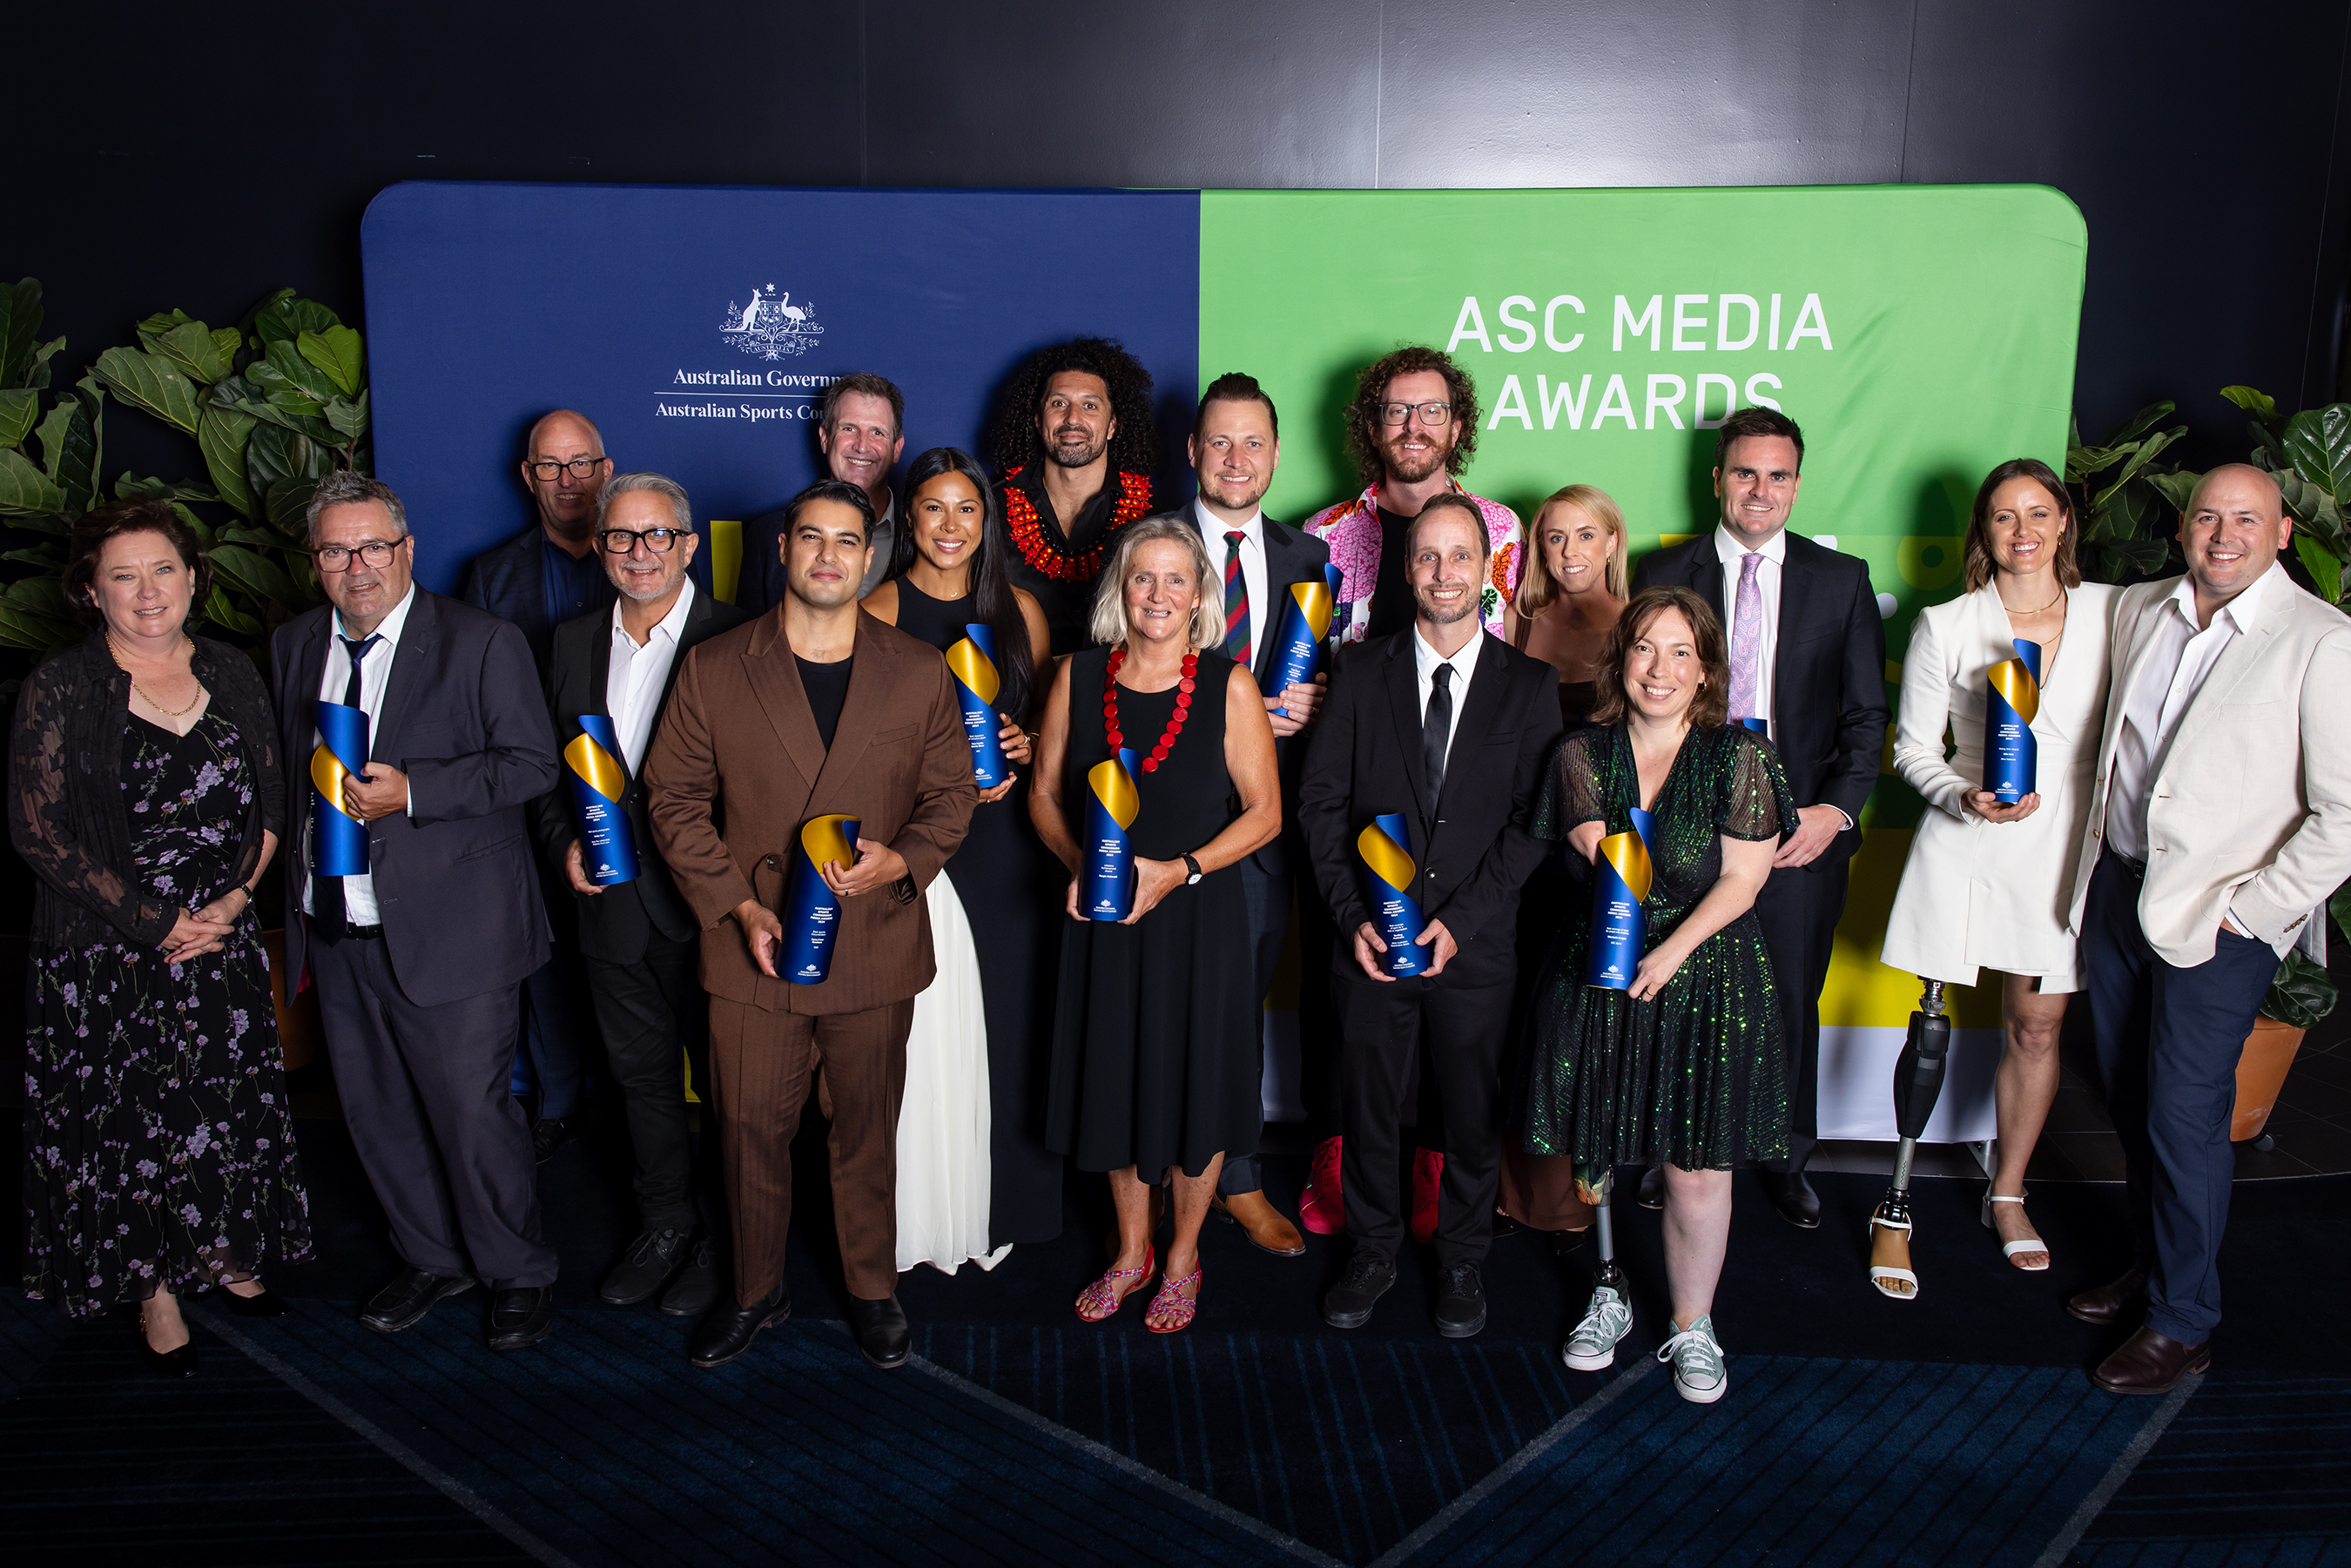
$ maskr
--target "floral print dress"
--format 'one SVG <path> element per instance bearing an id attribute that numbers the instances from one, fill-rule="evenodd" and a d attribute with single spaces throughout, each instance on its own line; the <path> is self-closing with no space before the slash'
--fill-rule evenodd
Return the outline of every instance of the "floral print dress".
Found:
<path id="1" fill-rule="evenodd" d="M 174 966 L 157 949 L 120 939 L 34 954 L 26 1113 L 26 1292 L 56 1297 L 77 1317 L 151 1294 L 160 1283 L 180 1292 L 259 1274 L 310 1252 L 308 1204 L 292 1134 L 266 957 L 248 911 L 221 951 Z M 131 716 L 120 770 L 139 883 L 172 904 L 198 909 L 228 889 L 256 786 L 233 721 L 212 710 L 184 737 Z"/>

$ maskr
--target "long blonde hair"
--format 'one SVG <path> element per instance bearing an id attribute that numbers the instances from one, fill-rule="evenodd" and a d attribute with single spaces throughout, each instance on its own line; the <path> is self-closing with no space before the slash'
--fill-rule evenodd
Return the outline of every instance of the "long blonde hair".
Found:
<path id="1" fill-rule="evenodd" d="M 1592 485 L 1573 484 L 1559 489 L 1540 505 L 1528 529 L 1528 546 L 1513 606 L 1520 619 L 1532 618 L 1561 597 L 1561 588 L 1550 572 L 1541 538 L 1544 516 L 1556 506 L 1567 505 L 1581 508 L 1596 523 L 1609 530 L 1613 542 L 1604 570 L 1604 589 L 1612 597 L 1622 601 L 1627 597 L 1629 581 L 1627 529 L 1622 510 L 1607 493 Z"/>
<path id="2" fill-rule="evenodd" d="M 1179 517 L 1161 516 L 1138 520 L 1119 532 L 1115 549 L 1098 579 L 1090 627 L 1094 643 L 1113 647 L 1123 642 L 1128 632 L 1123 590 L 1137 552 L 1144 545 L 1163 541 L 1181 543 L 1189 552 L 1199 588 L 1189 630 L 1188 648 L 1195 651 L 1222 639 L 1225 619 L 1220 578 L 1216 574 L 1197 530 Z"/>

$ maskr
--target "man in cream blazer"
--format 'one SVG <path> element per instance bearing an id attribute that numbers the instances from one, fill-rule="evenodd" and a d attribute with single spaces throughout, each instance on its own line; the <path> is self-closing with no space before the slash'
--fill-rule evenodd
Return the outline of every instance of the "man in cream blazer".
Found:
<path id="1" fill-rule="evenodd" d="M 2118 1281 L 2073 1298 L 2067 1310 L 2092 1323 L 2121 1322 L 2144 1304 L 2144 1324 L 2095 1371 L 2095 1381 L 2114 1393 L 2160 1394 L 2210 1364 L 2210 1339 L 2220 1318 L 2217 1263 L 2234 1175 L 2230 1134 L 2237 1058 L 2283 953 L 2295 945 L 2324 960 L 2323 906 L 2351 870 L 2351 620 L 2298 588 L 2275 560 L 2292 533 L 2274 479 L 2258 468 L 2231 464 L 2204 476 L 2181 519 L 2187 576 L 2126 589 L 2116 610 L 2112 683 L 2074 905 L 2109 1108 L 2125 1149 L 2136 1261 Z"/>

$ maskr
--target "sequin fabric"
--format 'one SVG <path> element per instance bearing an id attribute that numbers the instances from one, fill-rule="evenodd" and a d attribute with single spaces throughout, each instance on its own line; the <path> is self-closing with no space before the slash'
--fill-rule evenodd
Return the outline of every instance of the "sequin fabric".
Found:
<path id="1" fill-rule="evenodd" d="M 1531 1044 L 1519 1096 L 1528 1151 L 1595 1165 L 1666 1161 L 1686 1169 L 1719 1169 L 1786 1154 L 1789 1123 L 1780 1007 L 1760 925 L 1751 909 L 1701 944 L 1653 999 L 1635 1003 L 1625 993 L 1584 985 L 1592 872 L 1571 850 L 1563 856 L 1577 883 L 1576 916 L 1564 921 L 1541 967 L 1534 993 Z M 1797 822 L 1783 769 L 1770 745 L 1742 727 L 1691 730 L 1653 804 L 1653 884 L 1646 901 L 1646 952 L 1667 939 L 1719 877 L 1722 835 L 1751 841 L 1794 832 Z M 1625 728 L 1620 724 L 1574 732 L 1562 742 L 1539 799 L 1534 829 L 1539 837 L 1562 841 L 1583 821 L 1603 821 L 1608 832 L 1627 831 L 1639 797 L 1637 774 Z"/>

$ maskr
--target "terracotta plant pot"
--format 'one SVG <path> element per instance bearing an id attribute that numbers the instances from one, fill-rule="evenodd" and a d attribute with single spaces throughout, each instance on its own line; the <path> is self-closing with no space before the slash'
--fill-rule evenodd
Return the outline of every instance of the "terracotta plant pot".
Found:
<path id="1" fill-rule="evenodd" d="M 2305 1030 L 2262 1015 L 2245 1042 L 2236 1071 L 2236 1095 L 2231 1132 L 2231 1142 L 2247 1143 L 2262 1135 Z"/>
<path id="2" fill-rule="evenodd" d="M 276 1015 L 285 1067 L 289 1071 L 307 1066 L 317 1058 L 323 1040 L 322 1023 L 315 989 L 303 992 L 289 1002 L 286 990 L 283 928 L 265 930 L 261 937 L 268 958 Z"/>

